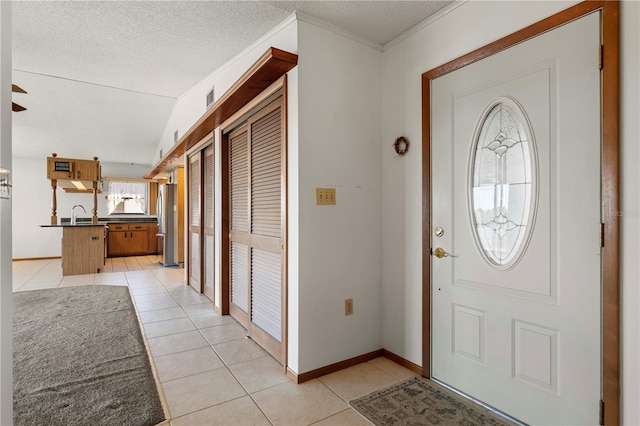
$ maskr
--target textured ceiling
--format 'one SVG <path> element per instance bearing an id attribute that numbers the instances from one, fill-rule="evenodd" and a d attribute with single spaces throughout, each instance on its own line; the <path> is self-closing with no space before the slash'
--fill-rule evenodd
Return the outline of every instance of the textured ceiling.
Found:
<path id="1" fill-rule="evenodd" d="M 384 45 L 444 7 L 453 1 L 404 1 L 309 1 L 266 1 L 265 3 L 289 12 L 300 11 L 319 19 L 328 22 L 378 44 Z"/>
<path id="2" fill-rule="evenodd" d="M 43 158 L 55 151 L 61 156 L 85 158 L 97 156 L 103 161 L 148 164 L 157 146 L 176 98 L 241 51 L 297 10 L 345 29 L 365 39 L 384 45 L 446 5 L 451 1 L 43 1 L 14 1 L 13 6 L 13 82 L 27 90 L 28 94 L 13 94 L 14 101 L 26 107 L 27 111 L 13 114 L 14 157 Z"/>

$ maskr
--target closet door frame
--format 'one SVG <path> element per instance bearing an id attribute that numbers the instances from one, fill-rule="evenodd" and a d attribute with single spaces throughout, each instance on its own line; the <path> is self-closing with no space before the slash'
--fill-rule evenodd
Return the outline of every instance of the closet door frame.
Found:
<path id="1" fill-rule="evenodd" d="M 208 143 L 200 150 L 201 162 L 201 180 L 203 184 L 201 191 L 202 202 L 201 207 L 201 254 L 200 258 L 201 270 L 201 285 L 202 291 L 209 299 L 215 303 L 215 278 L 216 274 L 215 261 L 216 254 L 215 249 L 215 240 L 216 236 L 215 227 L 215 200 L 216 194 L 215 171 L 215 151 L 213 143 Z M 210 253 L 206 250 L 208 237 L 212 237 L 213 243 Z M 207 198 L 207 182 L 210 183 L 211 198 Z M 211 169 L 207 170 L 207 158 L 211 156 Z M 210 276 L 207 272 L 207 262 L 210 262 L 211 267 Z M 210 287 L 208 281 L 210 277 L 212 281 Z M 207 215 L 210 209 L 211 216 Z M 207 172 L 212 175 L 207 177 Z"/>
<path id="2" fill-rule="evenodd" d="M 288 186 L 287 151 L 288 144 L 287 129 L 287 82 L 286 75 L 279 79 L 235 114 L 218 128 L 221 152 L 221 214 L 220 293 L 220 313 L 226 315 L 230 313 L 230 303 L 231 293 L 230 284 L 231 280 L 230 253 L 231 246 L 230 239 L 231 224 L 230 209 L 230 170 L 228 161 L 229 157 L 229 137 L 232 131 L 244 125 L 251 116 L 257 113 L 277 99 L 281 99 L 281 127 L 282 131 L 281 170 L 281 274 L 282 285 L 281 312 L 281 349 L 280 358 L 286 374 L 287 368 L 288 326 L 288 231 L 288 215 L 287 190 Z"/>
<path id="3" fill-rule="evenodd" d="M 188 256 L 185 262 L 187 271 L 187 284 L 199 293 L 203 293 L 202 270 L 202 223 L 203 219 L 202 214 L 203 190 L 202 180 L 203 176 L 202 157 L 200 152 L 192 151 L 185 156 L 186 169 L 187 175 L 187 190 L 188 194 L 187 213 L 187 218 L 188 222 L 187 227 L 188 232 L 187 236 Z M 200 177 L 198 192 L 198 205 L 200 218 L 198 227 L 199 243 L 197 248 L 199 252 L 199 261 L 197 266 L 199 269 L 199 281 L 196 286 L 192 281 L 192 272 L 194 267 L 192 264 L 192 253 L 195 248 L 192 245 L 192 229 L 194 226 L 192 223 L 193 187 L 192 177 L 193 161 L 198 161 Z M 197 156 L 197 160 L 193 158 Z"/>
<path id="4" fill-rule="evenodd" d="M 215 158 L 214 139 L 213 132 L 204 138 L 187 152 L 185 154 L 185 172 L 186 190 L 189 195 L 186 211 L 187 222 L 186 227 L 188 237 L 187 246 L 187 261 L 185 261 L 185 265 L 187 280 L 187 284 L 199 293 L 205 294 L 205 273 L 203 259 L 205 239 L 205 214 L 206 214 L 204 181 L 205 177 L 205 151 L 209 150 L 213 150 L 214 161 L 212 173 L 214 173 L 213 184 L 213 210 L 214 214 L 213 223 L 213 230 L 214 242 L 216 237 L 215 232 L 215 214 L 216 194 L 215 171 Z M 191 238 L 191 229 L 192 225 L 191 220 L 191 171 L 192 163 L 191 159 L 197 155 L 199 161 L 200 176 L 199 199 L 200 221 L 200 242 L 198 248 L 200 253 L 199 260 L 200 280 L 197 288 L 190 283 L 192 269 L 191 258 L 192 251 Z M 213 262 L 214 268 L 213 274 L 214 278 L 213 293 L 211 297 L 207 295 L 215 304 L 215 277 L 217 272 L 215 269 L 215 242 L 214 244 Z"/>

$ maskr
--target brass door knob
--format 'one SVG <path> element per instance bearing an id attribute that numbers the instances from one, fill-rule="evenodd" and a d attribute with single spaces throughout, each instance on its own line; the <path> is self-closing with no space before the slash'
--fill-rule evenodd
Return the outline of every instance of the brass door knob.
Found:
<path id="1" fill-rule="evenodd" d="M 433 255 L 438 258 L 442 258 L 446 256 L 446 252 L 441 247 L 437 247 L 437 248 L 433 250 Z"/>

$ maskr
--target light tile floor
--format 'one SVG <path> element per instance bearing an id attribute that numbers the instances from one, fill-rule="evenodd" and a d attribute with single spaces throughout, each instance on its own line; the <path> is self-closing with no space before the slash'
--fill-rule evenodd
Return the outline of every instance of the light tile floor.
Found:
<path id="1" fill-rule="evenodd" d="M 18 291 L 84 285 L 124 285 L 129 287 L 137 310 L 169 413 L 171 426 L 223 425 L 369 425 L 370 423 L 348 406 L 348 401 L 385 387 L 414 375 L 411 371 L 385 358 L 379 358 L 297 385 L 285 375 L 281 366 L 254 342 L 245 338 L 245 329 L 229 316 L 221 316 L 213 312 L 212 302 L 203 295 L 198 294 L 184 283 L 184 268 L 162 268 L 156 255 L 108 259 L 103 273 L 62 277 L 60 259 L 13 262 L 13 290 Z"/>

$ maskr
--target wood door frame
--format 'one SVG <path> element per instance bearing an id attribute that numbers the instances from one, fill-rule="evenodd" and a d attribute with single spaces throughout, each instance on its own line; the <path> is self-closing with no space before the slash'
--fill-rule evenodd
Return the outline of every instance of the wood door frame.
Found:
<path id="1" fill-rule="evenodd" d="M 210 133 L 184 153 L 183 178 L 184 185 L 183 190 L 183 200 L 185 192 L 188 196 L 186 206 L 184 204 L 182 209 L 184 218 L 183 231 L 183 238 L 185 238 L 184 244 L 186 244 L 186 257 L 184 260 L 184 266 L 187 279 L 187 284 L 193 288 L 189 283 L 191 275 L 191 195 L 191 181 L 190 158 L 194 155 L 201 154 L 201 151 L 214 144 L 214 134 Z M 201 202 L 203 198 L 203 189 L 201 184 L 200 192 Z M 200 169 L 202 179 L 204 167 L 202 163 Z M 201 224 L 202 222 L 202 205 L 200 206 L 201 216 Z M 202 258 L 200 262 L 201 266 L 200 270 L 202 275 Z M 202 253 L 202 244 L 200 244 L 201 248 L 200 253 Z M 202 281 L 200 286 L 204 289 Z"/>
<path id="2" fill-rule="evenodd" d="M 202 240 L 200 245 L 201 253 L 200 265 L 201 275 L 201 283 L 202 293 L 211 300 L 215 304 L 215 278 L 216 274 L 215 267 L 215 260 L 216 256 L 215 249 L 215 198 L 216 194 L 215 173 L 215 147 L 213 137 L 199 149 L 199 153 L 201 161 L 201 199 L 202 203 L 200 208 L 201 214 L 201 230 Z M 207 227 L 207 202 L 206 191 L 207 187 L 206 162 L 208 149 L 210 150 L 212 159 L 212 168 L 210 172 L 213 176 L 211 181 L 212 185 L 212 197 L 210 201 L 212 205 L 212 215 L 211 219 L 213 223 L 211 227 Z M 211 291 L 211 295 L 207 294 L 207 285 L 206 264 L 208 255 L 210 255 L 213 261 L 213 266 L 212 277 L 213 281 Z M 212 228 L 210 236 L 214 239 L 213 253 L 206 253 L 207 233 L 208 228 Z"/>
<path id="3" fill-rule="evenodd" d="M 229 154 L 229 134 L 251 115 L 277 98 L 281 98 L 282 135 L 281 168 L 282 195 L 281 200 L 282 242 L 282 268 L 281 272 L 282 286 L 281 338 L 282 352 L 281 357 L 285 375 L 288 363 L 288 158 L 287 154 L 288 140 L 287 125 L 288 121 L 287 84 L 287 75 L 285 74 L 228 119 L 218 129 L 218 138 L 220 142 L 221 194 L 221 207 L 220 282 L 220 313 L 227 316 L 230 312 L 230 302 L 231 294 L 230 283 L 231 279 L 230 256 L 231 245 L 230 240 L 231 222 L 230 217 L 230 170 L 228 162 Z"/>
<path id="4" fill-rule="evenodd" d="M 602 122 L 601 137 L 601 176 L 603 237 L 602 260 L 601 340 L 599 349 L 602 353 L 601 368 L 601 397 L 604 404 L 601 416 L 604 424 L 615 425 L 620 423 L 620 257 L 620 225 L 618 215 L 610 213 L 620 211 L 620 149 L 619 142 L 620 88 L 619 76 L 620 48 L 620 11 L 619 2 L 614 0 L 585 1 L 422 74 L 422 266 L 422 313 L 423 340 L 422 345 L 422 375 L 431 378 L 431 204 L 431 80 L 488 57 L 508 48 L 591 13 L 601 10 L 601 41 L 603 45 L 601 77 L 601 118 Z"/>
<path id="5" fill-rule="evenodd" d="M 205 265 L 204 248 L 206 243 L 205 222 L 206 211 L 205 206 L 205 151 L 210 148 L 214 151 L 212 155 L 215 156 L 214 141 L 213 133 L 209 135 L 185 153 L 185 162 L 186 174 L 186 178 L 184 178 L 186 190 L 189 194 L 186 212 L 187 214 L 186 228 L 188 236 L 187 245 L 187 256 L 184 263 L 187 279 L 187 284 L 200 294 L 204 294 L 209 298 L 205 291 L 206 285 L 204 278 L 205 276 Z M 194 287 L 190 282 L 192 269 L 191 260 L 192 251 L 191 242 L 191 205 L 192 201 L 191 192 L 191 159 L 197 155 L 200 162 L 200 179 L 199 196 L 200 226 L 199 263 L 200 277 L 199 288 Z M 209 300 L 215 303 L 215 281 L 214 279 L 213 293 Z M 214 183 L 214 222 L 215 220 L 215 181 Z M 215 249 L 212 255 L 215 260 Z M 214 239 L 215 237 L 215 224 L 214 226 Z M 182 210 L 178 207 L 178 211 Z"/>
<path id="6" fill-rule="evenodd" d="M 203 242 L 203 217 L 202 210 L 204 185 L 202 184 L 203 176 L 203 160 L 202 151 L 193 151 L 185 155 L 186 171 L 187 176 L 186 180 L 187 184 L 188 197 L 187 210 L 187 229 L 188 233 L 187 250 L 187 259 L 185 259 L 185 263 L 187 279 L 187 284 L 200 294 L 204 293 L 204 286 L 202 278 L 203 272 L 202 262 Z M 191 259 L 192 252 L 191 235 L 192 219 L 191 215 L 192 211 L 192 207 L 191 186 L 192 186 L 191 177 L 192 163 L 191 158 L 197 155 L 198 157 L 200 174 L 199 197 L 200 231 L 199 248 L 199 265 L 198 265 L 200 276 L 198 287 L 195 287 L 191 282 L 191 276 L 192 268 Z"/>

